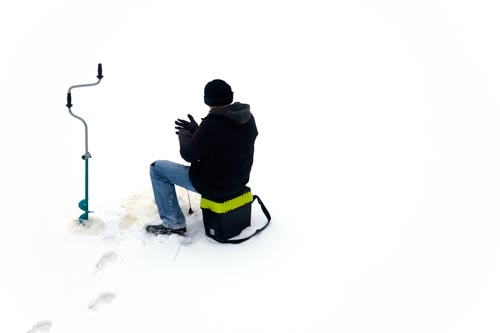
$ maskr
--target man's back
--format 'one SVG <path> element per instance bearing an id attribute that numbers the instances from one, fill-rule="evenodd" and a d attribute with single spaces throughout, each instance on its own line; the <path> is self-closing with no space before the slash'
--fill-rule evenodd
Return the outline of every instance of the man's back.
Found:
<path id="1" fill-rule="evenodd" d="M 186 161 L 191 162 L 190 177 L 193 185 L 201 195 L 212 200 L 226 200 L 240 193 L 248 182 L 253 162 L 254 143 L 258 133 L 255 120 L 247 104 L 236 103 L 220 108 L 213 109 L 201 123 L 197 130 L 193 133 L 184 132 L 180 137 L 180 149 L 181 155 Z"/>

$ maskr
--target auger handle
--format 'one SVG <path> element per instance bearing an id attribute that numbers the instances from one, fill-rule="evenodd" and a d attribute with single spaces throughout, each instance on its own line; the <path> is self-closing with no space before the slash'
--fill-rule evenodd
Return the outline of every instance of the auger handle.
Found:
<path id="1" fill-rule="evenodd" d="M 100 81 L 103 77 L 102 72 L 102 65 L 100 62 L 98 65 L 98 73 L 97 77 Z"/>
<path id="2" fill-rule="evenodd" d="M 67 102 L 66 107 L 71 108 L 73 106 L 72 103 L 72 99 L 71 94 L 69 91 L 67 94 Z"/>

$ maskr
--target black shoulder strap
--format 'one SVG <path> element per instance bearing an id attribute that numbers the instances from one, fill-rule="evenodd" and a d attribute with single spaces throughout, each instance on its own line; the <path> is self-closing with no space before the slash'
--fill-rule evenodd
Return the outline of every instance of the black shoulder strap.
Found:
<path id="1" fill-rule="evenodd" d="M 248 240 L 262 231 L 268 226 L 271 220 L 271 216 L 269 212 L 262 201 L 257 195 L 253 195 L 253 197 L 252 204 L 257 198 L 257 200 L 260 205 L 263 212 L 267 219 L 267 223 L 261 228 L 256 230 L 253 234 L 247 237 L 238 239 L 233 239 L 222 241 L 219 240 L 219 242 L 224 243 L 234 244 L 238 244 Z"/>

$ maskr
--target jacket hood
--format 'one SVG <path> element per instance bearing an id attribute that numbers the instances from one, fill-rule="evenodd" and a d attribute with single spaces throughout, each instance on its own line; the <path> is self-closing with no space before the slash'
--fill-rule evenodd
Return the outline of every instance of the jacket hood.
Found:
<path id="1" fill-rule="evenodd" d="M 213 110 L 208 114 L 214 116 L 219 116 L 227 118 L 231 120 L 237 124 L 244 124 L 248 122 L 251 118 L 250 105 L 236 102 L 228 106 L 218 109 Z"/>

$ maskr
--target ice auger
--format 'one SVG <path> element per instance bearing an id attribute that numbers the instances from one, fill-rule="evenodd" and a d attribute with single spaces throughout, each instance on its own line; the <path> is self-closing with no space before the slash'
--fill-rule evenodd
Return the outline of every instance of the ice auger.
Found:
<path id="1" fill-rule="evenodd" d="M 71 93 L 72 89 L 93 86 L 98 85 L 103 77 L 102 72 L 102 65 L 98 63 L 98 74 L 97 76 L 98 80 L 96 83 L 75 85 L 70 87 L 67 94 L 67 102 L 66 106 L 71 116 L 76 118 L 83 122 L 85 129 L 85 154 L 81 157 L 85 162 L 85 198 L 79 202 L 78 207 L 85 212 L 79 217 L 79 223 L 83 224 L 87 221 L 89 217 L 89 213 L 93 213 L 89 209 L 89 195 L 88 169 L 89 159 L 92 157 L 88 150 L 88 128 L 87 124 L 84 119 L 74 114 L 71 109 L 72 105 L 72 98 Z"/>

